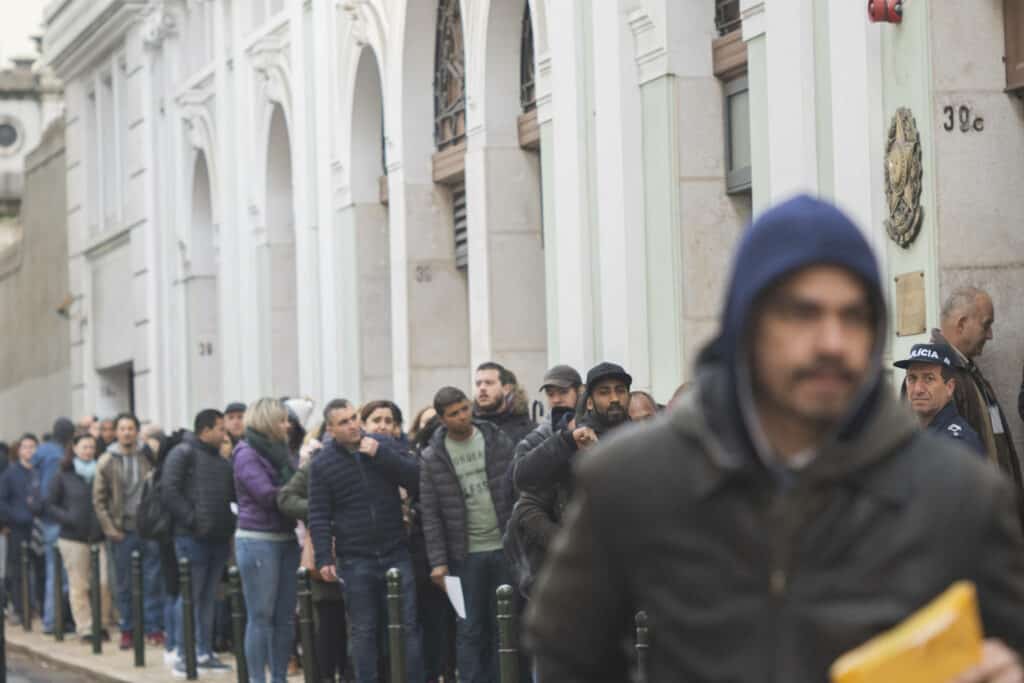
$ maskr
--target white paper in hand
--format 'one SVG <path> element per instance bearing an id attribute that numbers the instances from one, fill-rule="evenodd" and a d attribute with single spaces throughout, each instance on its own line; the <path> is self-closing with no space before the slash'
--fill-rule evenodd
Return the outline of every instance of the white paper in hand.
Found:
<path id="1" fill-rule="evenodd" d="M 238 514 L 238 508 L 237 503 L 233 502 L 232 501 L 229 505 L 231 511 L 236 517 Z"/>
<path id="2" fill-rule="evenodd" d="M 464 620 L 466 619 L 466 612 L 463 592 L 460 577 L 444 576 L 444 582 L 447 595 L 458 617 Z"/>

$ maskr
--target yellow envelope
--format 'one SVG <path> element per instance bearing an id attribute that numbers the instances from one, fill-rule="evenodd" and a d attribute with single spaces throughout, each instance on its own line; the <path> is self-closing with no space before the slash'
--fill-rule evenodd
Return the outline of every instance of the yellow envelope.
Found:
<path id="1" fill-rule="evenodd" d="M 830 671 L 832 683 L 945 683 L 981 661 L 983 638 L 975 586 L 966 580 L 954 584 L 941 595 L 900 624 L 837 659 Z"/>

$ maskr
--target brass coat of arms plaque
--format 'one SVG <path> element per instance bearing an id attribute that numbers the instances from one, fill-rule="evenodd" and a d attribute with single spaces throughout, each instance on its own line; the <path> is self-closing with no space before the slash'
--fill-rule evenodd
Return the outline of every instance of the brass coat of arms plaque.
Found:
<path id="1" fill-rule="evenodd" d="M 885 175 L 885 190 L 889 216 L 885 224 L 889 237 L 901 247 L 908 248 L 916 238 L 920 230 L 923 214 L 920 199 L 922 188 L 922 155 L 919 133 L 912 113 L 909 108 L 901 107 L 895 112 L 890 126 L 886 148 Z"/>

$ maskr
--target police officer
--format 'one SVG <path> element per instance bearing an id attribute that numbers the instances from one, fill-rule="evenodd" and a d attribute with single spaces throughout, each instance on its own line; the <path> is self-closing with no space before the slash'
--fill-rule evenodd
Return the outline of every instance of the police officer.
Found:
<path id="1" fill-rule="evenodd" d="M 978 435 L 959 414 L 953 398 L 956 385 L 954 370 L 960 367 L 959 362 L 948 346 L 940 344 L 917 344 L 912 347 L 909 358 L 893 363 L 896 368 L 906 369 L 905 390 L 912 409 L 925 429 L 958 441 L 983 457 L 986 452 Z"/>

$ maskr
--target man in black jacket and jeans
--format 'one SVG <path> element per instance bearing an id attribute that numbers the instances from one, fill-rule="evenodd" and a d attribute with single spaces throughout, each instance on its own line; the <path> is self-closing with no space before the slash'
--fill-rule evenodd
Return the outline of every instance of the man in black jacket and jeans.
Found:
<path id="1" fill-rule="evenodd" d="M 809 197 L 798 197 L 767 211 L 745 232 L 734 262 L 720 333 L 698 358 L 695 385 L 668 413 L 605 439 L 576 469 L 573 498 L 534 591 L 527 629 L 542 683 L 626 681 L 630 662 L 621 644 L 637 610 L 646 609 L 653 632 L 646 680 L 811 683 L 828 680 L 830 665 L 841 655 L 900 622 L 962 578 L 976 584 L 987 642 L 981 665 L 957 683 L 1023 680 L 1016 655 L 1024 646 L 1024 546 L 1010 482 L 953 443 L 922 432 L 883 380 L 882 359 L 888 338 L 885 297 L 877 262 L 861 231 L 835 207 Z"/>
<path id="2" fill-rule="evenodd" d="M 173 531 L 176 557 L 190 560 L 195 615 L 197 662 L 199 671 L 216 672 L 231 669 L 215 656 L 212 647 L 212 634 L 216 589 L 228 559 L 231 539 L 235 530 L 235 517 L 229 505 L 236 500 L 232 465 L 220 453 L 220 447 L 226 435 L 223 414 L 214 409 L 205 409 L 196 414 L 193 433 L 186 433 L 181 443 L 170 451 L 163 466 L 161 478 L 161 500 L 173 519 Z M 183 601 L 179 595 L 176 608 L 178 657 L 171 671 L 177 676 L 184 676 Z"/>
<path id="3" fill-rule="evenodd" d="M 495 589 L 510 582 L 511 572 L 502 548 L 502 536 L 511 512 L 512 502 L 503 483 L 512 459 L 514 444 L 506 434 L 489 422 L 473 420 L 469 398 L 458 388 L 444 387 L 435 394 L 434 406 L 442 423 L 424 454 L 421 481 L 421 514 L 432 580 L 444 589 L 444 578 L 450 574 L 460 578 L 465 601 L 466 619 L 457 622 L 457 658 L 460 681 L 468 683 L 498 683 Z"/>
<path id="4" fill-rule="evenodd" d="M 404 487 L 413 497 L 418 492 L 419 466 L 415 460 L 402 454 L 389 437 L 364 435 L 356 409 L 346 399 L 334 399 L 325 406 L 324 418 L 330 438 L 326 439 L 321 452 L 310 464 L 308 515 L 316 565 L 325 581 L 342 580 L 351 631 L 351 644 L 357 683 L 376 683 L 378 658 L 377 638 L 379 627 L 386 619 L 385 573 L 392 568 L 400 569 L 402 578 L 403 612 L 406 652 L 406 676 L 408 681 L 423 681 L 422 648 L 417 618 L 415 577 L 403 522 L 399 487 Z"/>

